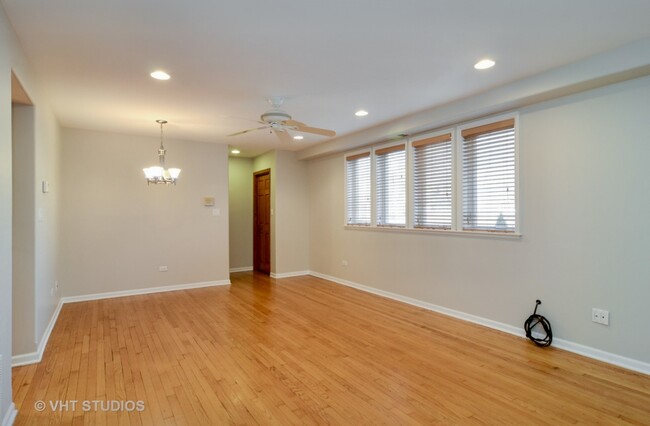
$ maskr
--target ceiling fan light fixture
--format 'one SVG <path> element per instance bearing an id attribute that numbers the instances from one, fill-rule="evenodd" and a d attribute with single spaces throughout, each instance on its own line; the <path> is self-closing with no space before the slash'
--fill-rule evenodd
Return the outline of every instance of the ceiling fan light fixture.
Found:
<path id="1" fill-rule="evenodd" d="M 236 149 L 232 149 L 231 152 L 231 153 L 235 155 L 240 154 L 240 150 Z"/>
<path id="2" fill-rule="evenodd" d="M 304 138 L 304 136 L 300 135 L 297 135 L 293 136 L 293 139 L 296 140 L 303 140 Z"/>
<path id="3" fill-rule="evenodd" d="M 291 116 L 283 111 L 277 110 L 272 110 L 265 113 L 260 116 L 261 121 L 268 123 L 276 123 L 291 120 Z"/>
<path id="4" fill-rule="evenodd" d="M 355 116 L 360 117 L 364 117 L 368 115 L 368 111 L 362 109 L 355 112 Z"/>
<path id="5" fill-rule="evenodd" d="M 250 132 L 262 130 L 268 130 L 270 134 L 275 134 L 281 142 L 288 143 L 292 143 L 292 138 L 288 131 L 314 134 L 329 137 L 336 137 L 336 132 L 332 130 L 309 126 L 292 118 L 292 116 L 280 108 L 284 98 L 277 97 L 268 99 L 273 108 L 265 112 L 260 117 L 259 123 L 264 126 L 248 129 L 233 133 L 227 136 L 236 136 L 246 134 Z M 295 137 L 294 140 L 299 140 L 305 137 L 303 136 L 299 137 Z"/>

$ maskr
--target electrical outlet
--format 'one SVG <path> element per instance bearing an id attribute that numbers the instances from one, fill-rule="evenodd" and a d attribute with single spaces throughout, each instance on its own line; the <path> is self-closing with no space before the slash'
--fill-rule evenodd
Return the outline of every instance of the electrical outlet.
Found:
<path id="1" fill-rule="evenodd" d="M 159 271 L 162 272 L 166 272 L 168 271 L 168 267 L 166 266 L 159 266 Z"/>
<path id="2" fill-rule="evenodd" d="M 609 311 L 595 308 L 592 308 L 592 321 L 601 324 L 608 326 L 609 324 Z"/>
<path id="3" fill-rule="evenodd" d="M 55 280 L 55 293 L 58 293 L 59 289 L 59 284 L 58 280 Z"/>

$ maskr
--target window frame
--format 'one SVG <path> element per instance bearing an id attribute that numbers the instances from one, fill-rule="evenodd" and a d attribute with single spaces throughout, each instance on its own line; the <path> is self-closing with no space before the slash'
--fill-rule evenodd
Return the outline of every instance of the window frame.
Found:
<path id="1" fill-rule="evenodd" d="M 407 139 L 400 139 L 402 140 L 393 141 L 372 147 L 371 169 L 372 183 L 371 187 L 372 195 L 371 199 L 372 203 L 372 226 L 379 228 L 390 228 L 403 229 L 409 227 L 409 207 L 410 203 L 408 191 L 409 179 L 409 163 L 408 159 L 409 155 L 409 144 Z M 399 146 L 404 144 L 404 163 L 405 171 L 404 169 L 405 181 L 404 185 L 405 207 L 404 211 L 405 219 L 404 225 L 380 224 L 378 223 L 377 194 L 377 163 L 378 157 L 377 152 Z"/>
<path id="2" fill-rule="evenodd" d="M 424 133 L 410 139 L 408 144 L 410 151 L 409 157 L 410 159 L 410 164 L 408 176 L 408 182 L 411 189 L 409 201 L 410 211 L 410 228 L 420 231 L 452 231 L 456 229 L 455 224 L 455 208 L 456 202 L 455 177 L 455 159 L 456 155 L 455 148 L 456 133 L 454 127 L 450 127 L 445 129 Z M 419 227 L 415 225 L 416 220 L 415 215 L 415 162 L 416 148 L 414 145 L 421 141 L 428 139 L 441 137 L 450 134 L 451 150 L 451 219 L 449 229 L 438 227 Z"/>
<path id="3" fill-rule="evenodd" d="M 373 152 L 372 148 L 366 148 L 364 149 L 348 152 L 343 155 L 344 177 L 344 181 L 343 185 L 344 189 L 344 203 L 343 222 L 345 227 L 360 228 L 368 228 L 374 226 L 374 210 L 373 206 L 374 200 L 373 179 L 374 173 L 373 160 Z M 348 222 L 348 158 L 364 154 L 368 154 L 370 161 L 370 191 L 371 201 L 370 199 L 371 216 L 369 224 L 352 224 Z"/>
<path id="4" fill-rule="evenodd" d="M 466 122 L 418 134 L 414 136 L 388 142 L 344 153 L 343 157 L 344 167 L 344 228 L 392 232 L 462 236 L 505 238 L 520 238 L 522 226 L 520 166 L 519 112 L 515 111 Z M 514 120 L 515 204 L 515 226 L 514 231 L 463 230 L 463 207 L 462 154 L 463 144 L 462 131 L 468 129 L 491 124 L 505 120 Z M 412 144 L 418 141 L 447 134 L 451 134 L 452 156 L 452 208 L 451 229 L 415 227 L 414 186 L 414 160 L 415 150 Z M 384 225 L 377 225 L 376 186 L 376 151 L 405 143 L 406 169 L 406 222 L 406 226 Z M 370 152 L 371 160 L 371 220 L 370 225 L 347 224 L 347 157 Z"/>
<path id="5" fill-rule="evenodd" d="M 465 123 L 456 127 L 456 131 L 455 138 L 456 142 L 454 151 L 456 155 L 457 160 L 454 164 L 456 179 L 456 194 L 457 198 L 455 216 L 456 227 L 454 229 L 460 232 L 472 234 L 503 235 L 521 236 L 520 187 L 519 158 L 519 113 L 515 112 L 490 117 Z M 515 191 L 515 224 L 514 231 L 494 231 L 463 229 L 463 182 L 462 177 L 463 171 L 462 152 L 464 140 L 462 136 L 463 130 L 499 122 L 507 120 L 514 120 L 514 159 L 515 165 L 514 169 Z"/>

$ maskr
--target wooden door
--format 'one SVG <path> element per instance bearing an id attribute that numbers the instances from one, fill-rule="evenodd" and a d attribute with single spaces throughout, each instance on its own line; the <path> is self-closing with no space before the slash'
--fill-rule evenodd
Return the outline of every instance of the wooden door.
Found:
<path id="1" fill-rule="evenodd" d="M 271 217 L 271 198 L 270 169 L 254 173 L 254 269 L 261 272 L 268 274 L 270 273 L 271 254 L 270 249 Z"/>

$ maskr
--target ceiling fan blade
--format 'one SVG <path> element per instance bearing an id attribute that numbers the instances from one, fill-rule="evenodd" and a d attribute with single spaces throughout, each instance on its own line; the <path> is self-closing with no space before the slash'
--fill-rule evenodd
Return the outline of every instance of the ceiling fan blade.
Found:
<path id="1" fill-rule="evenodd" d="M 332 130 L 318 128 L 306 126 L 304 125 L 297 125 L 295 126 L 297 131 L 309 133 L 332 137 L 336 136 L 336 132 Z"/>
<path id="2" fill-rule="evenodd" d="M 256 128 L 249 129 L 238 132 L 228 135 L 229 137 L 231 136 L 235 136 L 245 134 L 253 131 L 262 130 L 267 128 L 270 126 L 266 125 L 268 126 L 264 126 Z"/>
<path id="3" fill-rule="evenodd" d="M 306 127 L 306 123 L 305 125 L 304 123 L 291 119 L 283 121 L 283 124 L 289 126 L 302 127 Z"/>
<path id="4" fill-rule="evenodd" d="M 291 143 L 292 141 L 291 137 L 289 135 L 286 131 L 278 130 L 274 129 L 273 131 L 280 140 L 281 142 L 286 143 Z"/>

